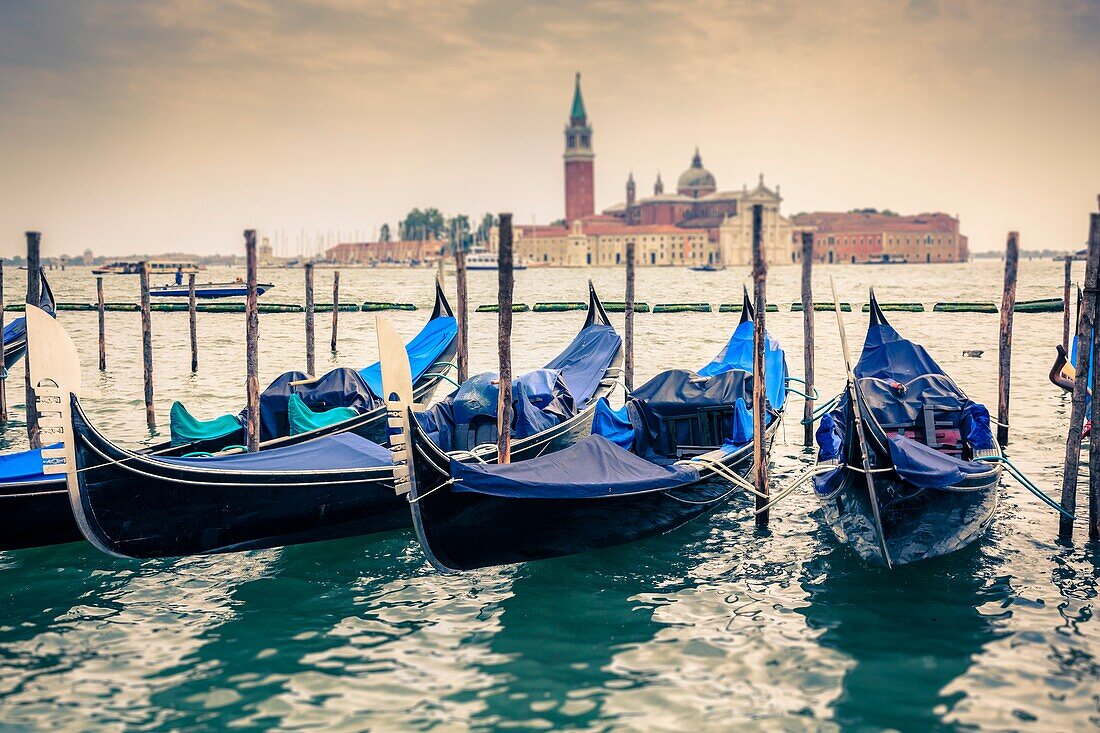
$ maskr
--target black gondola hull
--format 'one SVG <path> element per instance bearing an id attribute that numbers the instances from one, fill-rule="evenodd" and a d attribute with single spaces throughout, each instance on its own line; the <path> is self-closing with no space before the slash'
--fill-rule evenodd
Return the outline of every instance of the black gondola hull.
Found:
<path id="1" fill-rule="evenodd" d="M 840 475 L 830 485 L 831 493 L 818 495 L 825 519 L 839 540 L 847 544 L 865 560 L 885 565 L 881 547 L 884 543 L 892 564 L 901 565 L 948 554 L 962 549 L 981 537 L 992 522 L 998 505 L 1000 469 L 991 468 L 991 475 L 967 486 L 948 489 L 923 489 L 906 482 L 891 472 L 873 474 L 882 527 L 881 542 L 865 480 L 861 473 L 845 468 L 839 468 Z"/>
<path id="2" fill-rule="evenodd" d="M 45 482 L 27 482 L 15 484 L 0 484 L 0 516 L 5 519 L 0 527 L 0 551 L 20 549 L 78 541 L 82 538 L 70 508 L 68 491 L 62 475 L 61 480 Z"/>
<path id="3" fill-rule="evenodd" d="M 623 544 L 668 532 L 724 505 L 737 490 L 708 471 L 698 481 L 670 490 L 591 499 L 516 499 L 452 491 L 447 483 L 451 479 L 440 454 L 414 426 L 412 433 L 416 487 L 410 501 L 414 527 L 422 546 L 434 566 L 441 571 L 463 571 L 562 556 Z M 723 463 L 725 468 L 745 478 L 753 469 L 753 456 L 751 446 L 729 456 Z M 773 439 L 778 421 L 769 427 L 768 444 Z"/>
<path id="4" fill-rule="evenodd" d="M 341 471 L 259 472 L 220 471 L 171 465 L 117 448 L 90 426 L 74 397 L 73 416 L 78 473 L 76 492 L 71 498 L 77 523 L 86 538 L 99 548 L 114 555 L 143 558 L 201 554 L 263 548 L 399 529 L 408 525 L 407 503 L 394 492 L 391 468 L 346 469 Z"/>

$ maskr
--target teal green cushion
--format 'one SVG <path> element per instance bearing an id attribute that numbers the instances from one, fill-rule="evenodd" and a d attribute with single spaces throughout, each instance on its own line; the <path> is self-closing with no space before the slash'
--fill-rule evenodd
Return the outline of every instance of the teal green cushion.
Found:
<path id="1" fill-rule="evenodd" d="M 170 415 L 170 422 L 171 442 L 173 446 L 191 443 L 197 441 L 224 437 L 239 432 L 242 426 L 236 415 L 229 414 L 210 420 L 205 421 L 197 419 L 186 410 L 182 403 L 177 401 L 172 404 Z"/>
<path id="2" fill-rule="evenodd" d="M 291 394 L 288 403 L 288 412 L 289 434 L 294 435 L 307 432 L 353 418 L 359 414 L 355 409 L 348 407 L 337 407 L 326 410 L 313 412 L 297 394 Z"/>

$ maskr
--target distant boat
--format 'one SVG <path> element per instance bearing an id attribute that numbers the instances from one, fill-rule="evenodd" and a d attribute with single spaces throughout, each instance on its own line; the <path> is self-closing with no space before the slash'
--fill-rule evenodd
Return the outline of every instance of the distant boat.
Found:
<path id="1" fill-rule="evenodd" d="M 207 299 L 241 296 L 247 296 L 247 284 L 242 282 L 234 282 L 230 283 L 207 283 L 194 285 L 196 298 Z M 150 288 L 150 295 L 161 297 L 189 297 L 189 289 L 187 285 L 176 285 L 172 284 Z M 275 285 L 268 283 L 263 284 L 257 284 L 257 294 L 262 295 Z"/>
<path id="2" fill-rule="evenodd" d="M 187 262 L 150 261 L 148 265 L 151 274 L 173 274 L 179 271 L 185 274 L 191 274 L 207 269 L 202 264 Z M 111 274 L 141 274 L 140 261 L 117 261 L 100 267 L 93 268 L 92 273 L 96 275 Z"/>
<path id="3" fill-rule="evenodd" d="M 704 265 L 698 266 L 694 266 L 690 268 L 692 271 L 703 272 L 715 272 L 725 270 L 725 267 L 708 263 Z"/>
<path id="4" fill-rule="evenodd" d="M 466 260 L 466 269 L 469 271 L 477 270 L 494 271 L 498 270 L 498 260 L 497 255 L 482 248 L 474 248 L 467 253 Z M 524 270 L 528 268 L 526 264 L 523 260 L 518 260 L 513 263 L 513 270 Z"/>

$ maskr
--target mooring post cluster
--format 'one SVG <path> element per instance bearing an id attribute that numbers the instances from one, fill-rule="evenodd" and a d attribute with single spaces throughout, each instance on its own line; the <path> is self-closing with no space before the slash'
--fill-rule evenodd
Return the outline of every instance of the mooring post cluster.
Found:
<path id="1" fill-rule="evenodd" d="M 510 462 L 510 432 L 513 414 L 511 388 L 511 346 L 510 341 L 513 315 L 512 310 L 514 284 L 513 277 L 513 237 L 511 213 L 500 213 L 499 220 L 498 282 L 498 341 L 499 387 L 497 426 L 498 430 L 498 463 L 505 464 Z"/>
<path id="2" fill-rule="evenodd" d="M 40 261 L 40 251 L 41 233 L 32 231 L 25 233 L 27 252 L 27 275 L 26 304 L 37 306 L 40 301 L 40 282 L 41 278 Z M 41 448 L 36 397 L 31 380 L 30 353 L 24 357 L 25 371 L 24 377 L 27 432 L 31 448 Z"/>
<path id="3" fill-rule="evenodd" d="M 246 446 L 249 452 L 259 451 L 260 433 L 258 351 L 258 336 L 259 328 L 258 309 L 256 231 L 251 229 L 244 232 L 246 253 L 246 379 Z"/>
<path id="4" fill-rule="evenodd" d="M 315 361 L 315 322 L 314 281 L 314 266 L 313 262 L 307 262 L 304 267 L 305 279 L 305 330 L 306 352 L 306 372 L 311 377 L 316 376 Z"/>
<path id="5" fill-rule="evenodd" d="M 1000 315 L 999 344 L 998 410 L 997 441 L 1002 448 L 1008 444 L 1009 424 L 1010 383 L 1013 316 L 1015 306 L 1019 248 L 1018 244 L 1019 236 L 1017 232 L 1009 232 L 1006 244 L 1004 282 Z"/>
<path id="6" fill-rule="evenodd" d="M 769 501 L 768 462 L 766 446 L 767 411 L 765 362 L 764 355 L 766 344 L 766 283 L 767 269 L 762 239 L 762 205 L 754 204 L 752 208 L 752 248 L 753 264 L 752 273 L 754 288 L 754 306 L 753 345 L 754 349 L 753 368 L 753 424 L 754 469 L 756 496 L 756 525 L 762 528 L 768 526 L 770 513 L 767 507 Z"/>
<path id="7" fill-rule="evenodd" d="M 633 391 L 635 366 L 634 361 L 634 331 L 635 309 L 635 271 L 636 241 L 632 238 L 625 243 L 626 253 L 625 273 L 624 332 L 625 353 L 624 362 L 624 383 L 627 396 Z"/>
<path id="8" fill-rule="evenodd" d="M 140 264 L 140 299 L 141 325 L 143 348 L 143 366 L 145 407 L 148 427 L 150 431 L 155 430 L 156 425 L 154 405 L 153 376 L 153 360 L 151 310 L 149 286 L 149 263 L 143 260 Z"/>
<path id="9" fill-rule="evenodd" d="M 803 423 L 804 427 L 804 445 L 808 448 L 813 446 L 814 434 L 813 416 L 814 408 L 814 329 L 814 310 L 812 298 L 812 274 L 814 241 L 812 232 L 801 232 L 801 250 L 801 301 L 803 309 L 804 351 L 804 385 L 805 395 Z"/>
<path id="10" fill-rule="evenodd" d="M 1100 369 L 1092 369 L 1092 350 L 1088 345 L 1095 344 L 1099 335 L 1096 328 L 1097 302 L 1100 290 L 1100 214 L 1092 213 L 1090 219 L 1090 228 L 1085 270 L 1084 295 L 1079 304 L 1078 323 L 1078 342 L 1072 403 L 1066 446 L 1061 497 L 1061 507 L 1071 515 L 1076 513 L 1079 464 L 1088 395 L 1090 373 L 1094 372 L 1091 387 L 1094 391 L 1100 378 Z M 1100 498 L 1100 442 L 1090 435 L 1089 518 L 1090 539 L 1100 537 L 1100 521 L 1096 505 Z M 1068 543 L 1073 535 L 1073 519 L 1061 514 L 1059 522 L 1059 540 Z M 1098 461 L 1094 473 L 1094 461 Z"/>
<path id="11" fill-rule="evenodd" d="M 2 353 L 0 355 L 0 424 L 6 424 L 8 420 L 8 413 L 6 389 L 7 372 Z M 3 261 L 0 257 L 0 334 L 2 334 L 4 329 L 5 321 L 4 289 L 4 278 Z"/>
<path id="12" fill-rule="evenodd" d="M 454 249 L 456 290 L 456 306 L 455 313 L 457 322 L 456 355 L 458 383 L 463 383 L 468 375 L 468 304 L 466 254 L 464 244 L 460 242 Z"/>

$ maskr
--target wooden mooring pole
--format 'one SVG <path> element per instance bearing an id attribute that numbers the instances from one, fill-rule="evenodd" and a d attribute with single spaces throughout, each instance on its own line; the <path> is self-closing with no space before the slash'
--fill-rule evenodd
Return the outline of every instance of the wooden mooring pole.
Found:
<path id="1" fill-rule="evenodd" d="M 1018 265 L 1018 242 L 1019 236 L 1017 232 L 1009 232 L 1006 244 L 1004 283 L 1000 317 L 999 350 L 998 410 L 997 441 L 1002 448 L 1008 444 L 1009 420 L 1012 332 Z"/>
<path id="2" fill-rule="evenodd" d="M 144 261 L 140 265 L 140 302 L 143 355 L 144 395 L 147 423 L 150 430 L 154 430 L 156 425 L 154 405 L 152 336 L 149 279 L 150 270 L 148 262 Z"/>
<path id="3" fill-rule="evenodd" d="M 97 276 L 97 284 L 98 337 L 99 359 L 99 371 L 106 371 L 105 317 L 105 307 L 103 285 L 103 276 Z"/>
<path id="4" fill-rule="evenodd" d="M 6 391 L 7 370 L 3 358 L 3 349 L 0 345 L 0 424 L 6 424 L 8 420 L 8 411 Z M 3 259 L 0 257 L 0 333 L 4 331 L 5 320 L 4 287 Z"/>
<path id="5" fill-rule="evenodd" d="M 632 238 L 626 242 L 626 261 L 625 265 L 626 269 L 624 316 L 625 321 L 624 330 L 625 351 L 624 358 L 624 383 L 628 397 L 633 390 L 635 366 L 634 361 L 634 329 L 635 307 L 635 271 L 636 241 Z"/>
<path id="6" fill-rule="evenodd" d="M 762 205 L 754 204 L 752 208 L 752 241 L 754 297 L 753 372 L 754 483 L 757 491 L 756 500 L 756 524 L 758 528 L 768 527 L 770 512 L 764 508 L 769 500 L 768 462 L 766 439 L 766 379 L 764 353 L 766 342 L 765 336 L 766 306 L 766 281 L 767 269 L 762 239 Z"/>
<path id="7" fill-rule="evenodd" d="M 315 315 L 314 310 L 315 306 L 314 291 L 314 267 L 313 262 L 305 263 L 305 329 L 306 351 L 306 371 L 309 376 L 315 376 Z"/>
<path id="8" fill-rule="evenodd" d="M 1075 366 L 1076 370 L 1069 427 L 1067 437 L 1061 496 L 1061 507 L 1070 514 L 1076 514 L 1076 495 L 1082 437 L 1087 397 L 1089 388 L 1087 375 L 1090 371 L 1091 349 L 1084 346 L 1093 342 L 1097 308 L 1097 294 L 1100 276 L 1100 215 L 1092 214 L 1085 272 L 1085 297 L 1079 302 L 1077 332 L 1079 341 Z M 1059 524 L 1059 540 L 1064 543 L 1072 540 L 1073 522 L 1068 516 L 1060 515 Z M 1093 492 L 1093 478 L 1090 474 L 1090 496 Z"/>
<path id="9" fill-rule="evenodd" d="M 330 346 L 330 351 L 337 352 L 338 325 L 339 311 L 339 282 L 340 274 L 338 270 L 334 271 L 333 280 L 332 309 L 332 320 Z"/>
<path id="10" fill-rule="evenodd" d="M 457 246 L 455 250 L 456 303 L 457 337 L 456 341 L 457 351 L 456 359 L 457 363 L 458 380 L 460 384 L 468 378 L 468 303 L 466 253 L 463 246 Z"/>
<path id="11" fill-rule="evenodd" d="M 26 303 L 38 306 L 40 301 L 40 281 L 41 277 L 40 260 L 40 250 L 41 234 L 37 232 L 26 232 L 27 258 L 27 278 Z M 31 380 L 30 356 L 28 352 L 24 358 L 25 374 L 24 378 L 27 432 L 31 448 L 41 448 L 36 397 Z"/>
<path id="12" fill-rule="evenodd" d="M 1089 540 L 1100 540 L 1100 440 L 1096 439 L 1090 433 L 1089 472 Z M 1096 328 L 1096 313 L 1100 311 L 1100 282 L 1100 272 L 1096 272 L 1097 278 L 1090 283 L 1091 290 L 1090 298 L 1093 302 L 1094 326 L 1092 334 L 1090 351 L 1094 354 L 1100 353 L 1100 328 Z M 1089 249 L 1100 251 L 1100 213 L 1093 213 L 1090 217 Z M 1100 395 L 1100 370 L 1094 366 L 1092 370 L 1091 388 L 1091 395 Z M 1084 348 L 1083 344 L 1079 344 L 1079 352 Z"/>
<path id="13" fill-rule="evenodd" d="M 807 395 L 814 395 L 814 350 L 815 346 L 814 325 L 814 311 L 812 297 L 812 273 L 814 242 L 812 232 L 801 232 L 802 251 L 801 290 L 801 300 L 803 308 L 804 350 L 804 389 Z M 813 421 L 814 401 L 812 397 L 806 397 L 804 404 L 804 446 L 812 447 L 814 439 L 814 428 Z"/>
<path id="14" fill-rule="evenodd" d="M 498 354 L 499 368 L 498 427 L 498 462 L 502 464 L 510 463 L 510 432 L 513 411 L 511 396 L 511 354 L 510 341 L 512 325 L 512 312 L 514 283 L 513 278 L 513 238 L 511 213 L 501 213 L 499 217 L 498 288 Z"/>
<path id="15" fill-rule="evenodd" d="M 190 273 L 188 277 L 188 304 L 189 326 L 191 357 L 191 372 L 196 374 L 198 367 L 198 354 L 196 300 L 195 284 L 196 274 Z"/>
<path id="16" fill-rule="evenodd" d="M 259 382 L 258 373 L 258 306 L 256 232 L 250 229 L 244 231 L 246 251 L 246 285 L 247 289 L 246 306 L 246 403 L 247 407 L 246 438 L 246 446 L 249 452 L 259 451 L 260 436 Z"/>
<path id="17" fill-rule="evenodd" d="M 1063 330 L 1062 345 L 1068 355 L 1070 346 L 1071 305 L 1070 301 L 1071 291 L 1072 267 L 1072 255 L 1067 255 L 1065 259 L 1064 268 L 1063 309 Z"/>

